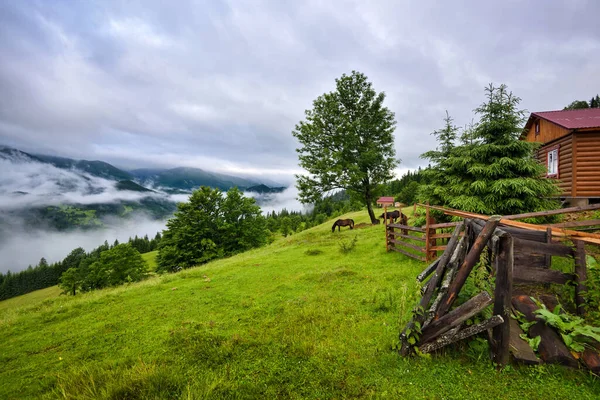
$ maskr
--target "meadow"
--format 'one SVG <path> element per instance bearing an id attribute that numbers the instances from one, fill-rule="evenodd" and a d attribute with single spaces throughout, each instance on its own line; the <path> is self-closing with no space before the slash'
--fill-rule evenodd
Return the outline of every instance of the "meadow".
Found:
<path id="1" fill-rule="evenodd" d="M 483 340 L 466 342 L 428 357 L 403 358 L 397 353 L 398 335 L 416 303 L 419 291 L 414 278 L 426 265 L 395 253 L 385 253 L 384 227 L 366 225 L 332 234 L 330 222 L 278 240 L 268 246 L 177 273 L 153 277 L 140 283 L 73 296 L 58 295 L 56 287 L 0 302 L 0 399 L 41 398 L 92 399 L 315 398 L 539 399 L 556 398 L 592 399 L 600 397 L 600 381 L 587 372 L 546 365 L 534 367 L 510 366 L 498 370 L 489 360 Z M 359 224 L 369 222 L 366 211 L 344 215 Z"/>

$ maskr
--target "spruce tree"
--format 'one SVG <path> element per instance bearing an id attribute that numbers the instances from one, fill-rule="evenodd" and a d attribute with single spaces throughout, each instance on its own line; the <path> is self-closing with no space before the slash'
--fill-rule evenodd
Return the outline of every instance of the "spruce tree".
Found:
<path id="1" fill-rule="evenodd" d="M 462 145 L 452 147 L 447 154 L 443 154 L 444 146 L 434 152 L 425 153 L 423 157 L 432 161 L 431 184 L 423 186 L 420 195 L 421 200 L 462 210 L 490 215 L 496 214 L 505 215 L 537 211 L 558 207 L 558 203 L 551 198 L 558 195 L 558 188 L 554 181 L 545 178 L 545 167 L 536 160 L 533 154 L 536 144 L 520 140 L 523 129 L 525 112 L 519 109 L 520 98 L 516 97 L 503 85 L 496 87 L 490 85 L 486 90 L 487 101 L 474 111 L 480 118 L 479 122 L 471 129 L 468 135 L 463 135 Z M 447 116 L 445 128 L 441 132 L 453 132 L 451 122 Z M 445 138 L 438 134 L 438 139 L 442 145 Z"/>

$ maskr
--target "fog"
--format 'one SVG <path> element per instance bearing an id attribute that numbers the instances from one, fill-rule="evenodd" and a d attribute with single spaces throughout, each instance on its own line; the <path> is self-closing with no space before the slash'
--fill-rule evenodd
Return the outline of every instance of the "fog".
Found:
<path id="1" fill-rule="evenodd" d="M 78 230 L 66 232 L 60 232 L 39 227 L 24 226 L 20 221 L 14 220 L 10 221 L 10 235 L 3 235 L 0 241 L 0 273 L 5 273 L 9 270 L 14 273 L 26 269 L 29 265 L 36 266 L 39 262 L 40 258 L 44 257 L 50 263 L 62 260 L 75 248 L 81 247 L 88 251 L 101 245 L 105 240 L 112 244 L 115 239 L 123 242 L 136 235 L 153 237 L 156 233 L 165 229 L 167 220 L 161 221 L 154 220 L 142 214 L 138 214 L 131 218 L 126 219 L 112 218 L 104 221 L 107 227 L 95 230 Z M 278 212 L 285 208 L 289 211 L 309 211 L 306 207 L 296 200 L 297 190 L 294 186 L 281 193 L 264 195 L 253 193 L 245 193 L 246 196 L 256 197 L 264 214 L 274 211 Z M 35 179 L 23 172 L 20 176 L 30 185 L 21 185 L 20 188 L 27 187 L 31 193 Z M 190 195 L 182 194 L 168 196 L 174 202 L 186 202 Z M 102 194 L 107 201 L 115 201 L 123 197 L 109 198 L 109 194 L 121 195 L 123 192 L 115 192 L 108 189 Z M 7 201 L 6 189 L 0 196 L 2 203 L 0 209 L 5 209 L 7 204 L 14 205 L 19 203 Z M 40 195 L 36 205 L 42 204 L 46 201 L 54 201 L 55 197 Z M 72 192 L 71 199 L 89 196 L 79 192 Z M 7 177 L 3 173 L 2 181 L 8 181 Z M 66 174 L 70 179 L 74 179 L 72 175 Z M 101 195 L 88 195 L 97 198 Z M 103 181 L 94 179 L 95 183 Z M 24 195 L 20 197 L 29 198 Z M 42 193 L 40 189 L 37 193 Z"/>

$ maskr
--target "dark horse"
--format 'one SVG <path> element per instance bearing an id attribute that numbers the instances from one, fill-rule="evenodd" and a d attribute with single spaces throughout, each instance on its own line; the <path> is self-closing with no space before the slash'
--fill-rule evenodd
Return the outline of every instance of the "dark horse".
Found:
<path id="1" fill-rule="evenodd" d="M 400 223 L 404 225 L 407 225 L 407 216 L 400 211 L 398 210 L 393 210 L 395 211 L 388 212 L 386 213 L 382 213 L 379 217 L 380 219 L 384 218 L 390 220 L 390 223 L 393 222 L 395 223 L 397 219 L 400 219 Z"/>
<path id="2" fill-rule="evenodd" d="M 338 227 L 338 231 L 341 231 L 341 227 L 344 226 L 349 226 L 352 230 L 354 226 L 354 221 L 351 219 L 339 219 L 337 220 L 336 220 L 332 227 L 332 234 L 335 230 L 335 227 Z"/>

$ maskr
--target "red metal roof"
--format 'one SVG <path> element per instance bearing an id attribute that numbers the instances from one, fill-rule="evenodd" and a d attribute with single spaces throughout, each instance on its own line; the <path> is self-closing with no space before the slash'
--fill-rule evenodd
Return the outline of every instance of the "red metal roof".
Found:
<path id="1" fill-rule="evenodd" d="M 394 197 L 381 197 L 376 201 L 379 203 L 389 203 L 389 202 L 393 203 L 394 201 Z"/>
<path id="2" fill-rule="evenodd" d="M 588 109 L 568 110 L 539 112 L 532 113 L 532 116 L 539 117 L 554 123 L 567 129 L 600 128 L 600 108 L 592 108 Z"/>

